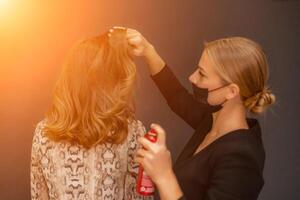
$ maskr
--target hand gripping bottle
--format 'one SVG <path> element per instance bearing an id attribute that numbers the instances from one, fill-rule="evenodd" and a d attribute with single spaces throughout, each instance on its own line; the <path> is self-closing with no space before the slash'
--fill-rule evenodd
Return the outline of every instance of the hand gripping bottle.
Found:
<path id="1" fill-rule="evenodd" d="M 149 196 L 154 194 L 154 184 L 150 178 L 145 172 L 142 166 L 140 164 L 139 169 L 137 181 L 137 192 L 141 195 L 145 196 Z M 152 129 L 147 133 L 146 133 L 144 137 L 150 141 L 154 143 L 157 141 L 157 132 L 153 129 Z"/>

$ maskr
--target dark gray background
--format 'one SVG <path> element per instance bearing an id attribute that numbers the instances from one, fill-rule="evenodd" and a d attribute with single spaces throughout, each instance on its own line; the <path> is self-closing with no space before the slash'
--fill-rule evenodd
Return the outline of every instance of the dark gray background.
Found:
<path id="1" fill-rule="evenodd" d="M 40 3 L 31 11 L 36 15 L 31 25 L 25 28 L 28 34 L 22 35 L 16 34 L 16 41 L 21 42 L 20 50 L 9 58 L 3 56 L 8 50 L 0 46 L 0 132 L 0 199 L 30 199 L 30 179 L 29 175 L 31 142 L 35 124 L 42 118 L 51 100 L 51 91 L 60 70 L 60 66 L 67 51 L 77 39 L 103 32 L 113 25 L 120 25 L 135 28 L 144 34 L 147 39 L 151 41 L 185 86 L 191 88 L 187 78 L 195 69 L 203 49 L 203 42 L 230 36 L 242 36 L 251 38 L 261 44 L 264 48 L 268 57 L 270 66 L 270 86 L 277 98 L 277 102 L 265 115 L 260 117 L 260 121 L 263 128 L 263 137 L 267 156 L 264 173 L 265 185 L 260 195 L 260 200 L 280 200 L 284 199 L 293 200 L 300 199 L 300 144 L 299 117 L 300 87 L 298 82 L 300 73 L 300 5 L 300 1 L 230 0 L 189 0 L 185 1 L 175 0 L 153 0 L 103 1 L 99 0 L 79 1 L 66 0 Z M 146 65 L 141 59 L 137 59 L 139 77 L 137 95 L 137 116 L 148 127 L 153 121 L 160 124 L 167 130 L 167 143 L 175 160 L 185 144 L 194 131 L 171 111 L 149 77 Z M 24 21 L 20 20 L 24 27 Z"/>

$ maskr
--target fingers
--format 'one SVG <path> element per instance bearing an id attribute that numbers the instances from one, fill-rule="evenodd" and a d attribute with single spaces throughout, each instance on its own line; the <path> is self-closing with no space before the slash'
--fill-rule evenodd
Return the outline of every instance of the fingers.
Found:
<path id="1" fill-rule="evenodd" d="M 165 130 L 159 125 L 154 123 L 149 126 L 157 132 L 157 134 L 158 140 L 157 138 L 157 143 L 162 145 L 166 145 L 166 137 Z"/>
<path id="2" fill-rule="evenodd" d="M 133 55 L 138 56 L 142 54 L 143 50 L 141 49 L 135 49 L 131 50 L 131 52 Z"/>
<path id="3" fill-rule="evenodd" d="M 141 161 L 145 159 L 143 158 L 150 157 L 149 154 L 150 154 L 147 150 L 143 149 L 139 149 L 139 151 L 138 149 L 134 157 L 134 161 L 137 162 L 137 160 Z"/>
<path id="4" fill-rule="evenodd" d="M 127 28 L 127 35 L 136 34 L 140 34 L 137 30 L 129 28 Z"/>
<path id="5" fill-rule="evenodd" d="M 135 45 L 135 46 L 141 43 L 142 42 L 142 38 L 138 36 L 134 36 L 136 37 L 129 38 L 128 41 L 130 45 Z"/>
<path id="6" fill-rule="evenodd" d="M 138 31 L 133 32 L 129 32 L 127 31 L 126 37 L 128 38 L 136 36 L 142 36 L 141 33 L 137 32 Z"/>
<path id="7" fill-rule="evenodd" d="M 143 166 L 143 168 L 149 170 L 147 169 L 151 169 L 151 162 L 150 164 L 149 160 L 145 159 L 142 157 L 135 157 L 134 160 L 136 162 Z"/>
<path id="8" fill-rule="evenodd" d="M 148 152 L 144 149 L 138 149 L 136 153 L 136 156 L 141 157 L 145 157 L 146 156 Z"/>
<path id="9" fill-rule="evenodd" d="M 152 160 L 153 158 L 153 154 L 148 151 L 144 149 L 139 149 L 136 154 L 135 157 L 138 158 L 146 158 L 148 160 Z"/>
<path id="10" fill-rule="evenodd" d="M 109 29 L 109 33 L 113 33 L 114 31 L 115 30 L 119 30 L 117 29 L 122 30 L 127 30 L 127 28 L 119 26 L 115 26 Z"/>
<path id="11" fill-rule="evenodd" d="M 110 37 L 112 36 L 114 31 L 118 29 L 126 30 L 126 38 L 128 41 L 129 46 L 131 47 L 129 51 L 130 51 L 132 55 L 137 56 L 142 56 L 145 48 L 144 44 L 145 40 L 143 36 L 137 31 L 133 29 L 129 28 L 127 28 L 119 26 L 115 26 L 109 30 L 108 35 Z"/>
<path id="12" fill-rule="evenodd" d="M 114 31 L 115 30 L 119 29 L 126 30 L 127 33 L 126 34 L 127 39 L 133 38 L 138 36 L 141 37 L 142 37 L 141 33 L 140 33 L 136 30 L 129 28 L 127 28 L 119 26 L 114 26 L 114 27 L 109 29 L 109 31 L 108 35 L 111 36 Z"/>
<path id="13" fill-rule="evenodd" d="M 144 159 L 141 157 L 136 157 L 138 156 L 134 157 L 134 161 L 142 165 L 143 167 L 144 165 Z"/>
<path id="14" fill-rule="evenodd" d="M 119 29 L 125 29 L 127 30 L 126 38 L 127 38 L 129 45 L 136 47 L 138 47 L 142 42 L 142 35 L 137 31 L 133 29 L 127 29 L 125 27 L 115 26 L 113 28 L 109 29 L 108 36 L 111 37 L 114 31 L 114 30 Z M 140 52 L 134 52 L 136 54 Z"/>
<path id="15" fill-rule="evenodd" d="M 108 32 L 108 36 L 111 37 L 114 31 L 117 30 L 126 30 L 127 32 L 127 28 L 125 27 L 119 26 L 115 26 L 111 28 L 110 28 Z"/>
<path id="16" fill-rule="evenodd" d="M 127 28 L 126 27 L 118 26 L 114 26 L 113 29 L 119 29 L 126 30 Z"/>
<path id="17" fill-rule="evenodd" d="M 120 26 L 115 26 L 109 29 L 110 34 L 111 33 L 115 31 L 113 30 L 121 29 L 122 30 L 126 30 L 127 31 L 127 35 L 138 34 L 140 34 L 137 30 L 133 29 Z"/>
<path id="18" fill-rule="evenodd" d="M 156 144 L 161 145 L 165 147 L 166 145 L 166 136 L 165 131 L 160 125 L 152 123 L 150 127 L 157 132 L 157 140 Z M 151 150 L 149 151 L 155 152 L 155 147 L 156 145 L 145 138 L 141 137 L 138 140 L 138 142 L 147 150 Z"/>
<path id="19" fill-rule="evenodd" d="M 154 148 L 154 146 L 155 144 L 151 142 L 147 139 L 143 137 L 140 137 L 138 140 L 139 143 L 147 150 L 153 153 L 154 151 L 155 146 Z"/>
<path id="20" fill-rule="evenodd" d="M 143 38 L 141 34 L 137 31 L 132 29 L 127 29 L 126 39 L 127 38 L 129 42 L 129 43 L 133 45 L 140 44 L 142 42 Z"/>

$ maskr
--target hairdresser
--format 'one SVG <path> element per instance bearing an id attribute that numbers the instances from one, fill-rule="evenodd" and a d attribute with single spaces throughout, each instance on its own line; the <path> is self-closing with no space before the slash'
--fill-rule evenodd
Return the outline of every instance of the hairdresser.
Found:
<path id="1" fill-rule="evenodd" d="M 259 44 L 249 39 L 242 37 L 233 37 L 220 39 L 206 43 L 197 67 L 189 77 L 194 93 L 190 94 L 180 83 L 168 65 L 159 55 L 152 44 L 145 39 L 141 33 L 132 29 L 127 29 L 127 38 L 133 55 L 143 57 L 147 63 L 152 79 L 166 100 L 169 107 L 181 118 L 194 129 L 194 133 L 186 145 L 173 166 L 170 153 L 166 146 L 166 132 L 158 123 L 150 126 L 158 132 L 158 142 L 152 143 L 143 137 L 138 140 L 144 148 L 138 149 L 135 161 L 142 165 L 157 187 L 161 199 L 166 200 L 184 199 L 191 200 L 252 200 L 257 199 L 264 184 L 263 171 L 265 160 L 265 153 L 261 134 L 261 129 L 257 119 L 248 117 L 250 113 L 258 115 L 264 112 L 269 106 L 275 102 L 275 98 L 267 84 L 268 76 L 268 65 L 266 56 Z M 109 31 L 114 32 L 114 28 Z"/>

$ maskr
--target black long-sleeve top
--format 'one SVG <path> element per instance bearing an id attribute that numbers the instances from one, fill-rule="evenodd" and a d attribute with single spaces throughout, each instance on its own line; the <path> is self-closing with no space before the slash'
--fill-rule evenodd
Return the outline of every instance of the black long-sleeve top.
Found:
<path id="1" fill-rule="evenodd" d="M 152 76 L 152 78 L 166 100 L 171 109 L 195 130 L 195 131 L 179 156 L 173 168 L 178 181 L 184 195 L 179 200 L 252 200 L 257 199 L 260 192 L 264 184 L 263 174 L 263 170 L 265 159 L 265 153 L 261 137 L 261 130 L 257 119 L 247 118 L 249 129 L 240 129 L 232 131 L 220 137 L 199 152 L 193 155 L 196 150 L 212 127 L 213 120 L 212 115 L 207 106 L 196 101 L 193 97 L 180 83 L 167 65 L 159 73 Z"/>

